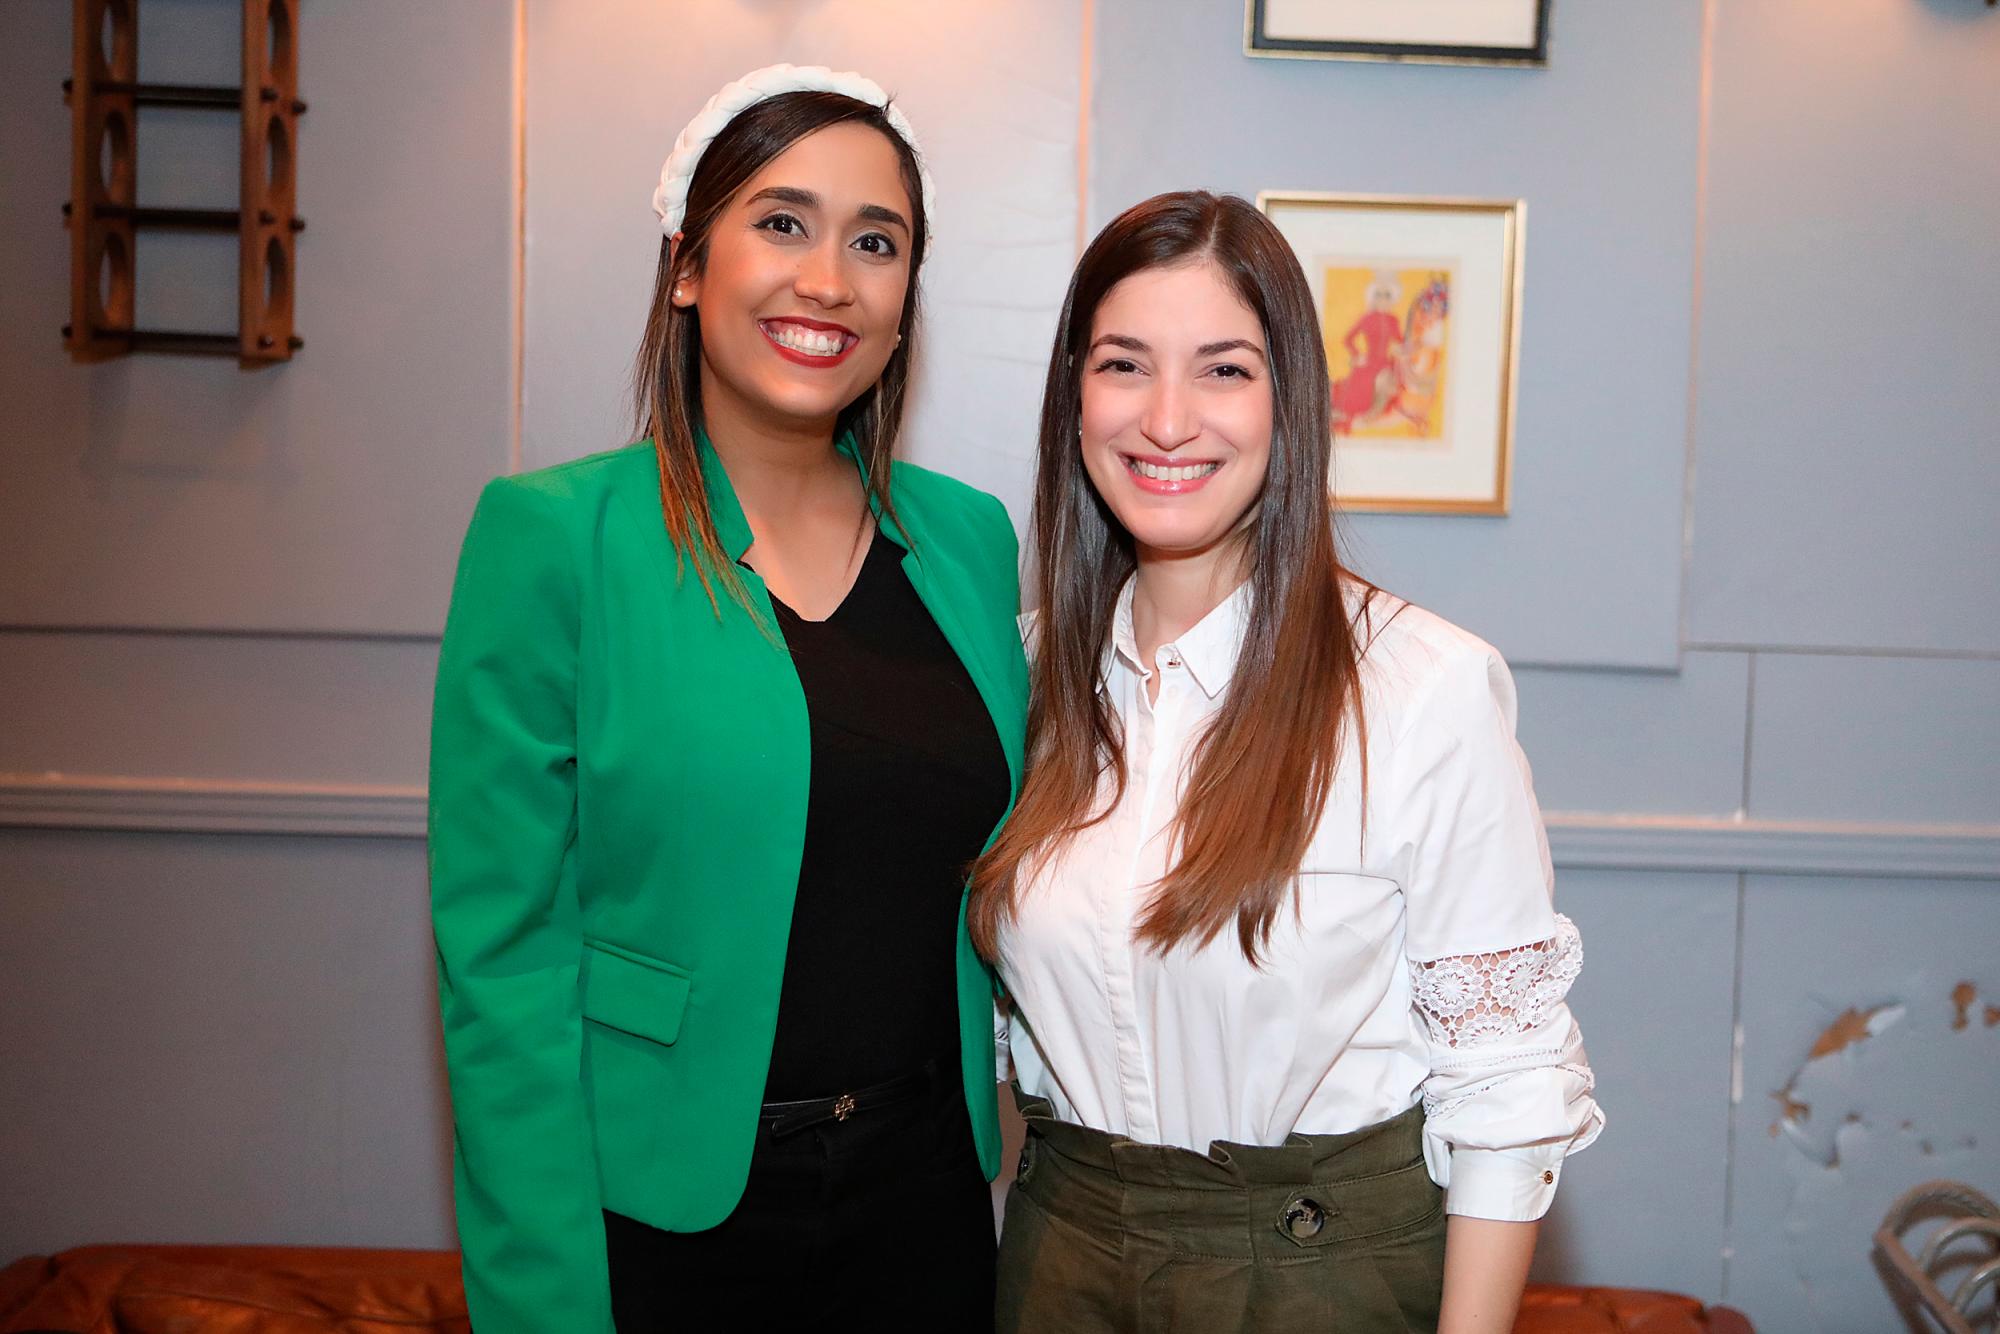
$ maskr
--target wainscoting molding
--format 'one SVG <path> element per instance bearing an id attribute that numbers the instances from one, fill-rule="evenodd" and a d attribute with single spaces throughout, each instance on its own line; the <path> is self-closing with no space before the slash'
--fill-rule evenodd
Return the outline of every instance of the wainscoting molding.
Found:
<path id="1" fill-rule="evenodd" d="M 1545 817 L 1553 859 L 1559 867 L 1669 871 L 1721 872 L 1927 879 L 2000 879 L 2000 825 L 1969 825 L 1756 819 L 1723 817 L 1623 815 L 1588 812 L 1546 812 Z"/>
<path id="2" fill-rule="evenodd" d="M 426 790 L 418 786 L 305 783 L 18 773 L 0 775 L 0 827 L 14 827 L 202 833 L 423 838 L 426 834 Z"/>
<path id="3" fill-rule="evenodd" d="M 1897 824 L 1553 811 L 1545 813 L 1552 855 L 1559 867 L 1637 870 L 2000 880 L 2000 825 Z M 325 784 L 115 777 L 94 775 L 0 773 L 0 827 L 421 839 L 426 833 L 425 791 L 414 785 Z"/>

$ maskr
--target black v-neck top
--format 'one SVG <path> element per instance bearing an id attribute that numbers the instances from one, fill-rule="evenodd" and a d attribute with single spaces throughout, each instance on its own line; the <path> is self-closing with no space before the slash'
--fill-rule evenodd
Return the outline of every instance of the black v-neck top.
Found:
<path id="1" fill-rule="evenodd" d="M 877 532 L 846 600 L 823 622 L 807 621 L 773 597 L 776 621 L 793 656 L 810 716 L 811 769 L 804 848 L 765 1100 L 785 1101 L 832 1096 L 895 1078 L 933 1059 L 955 1070 L 959 1047 L 955 960 L 959 907 L 967 869 L 1006 810 L 1010 780 L 996 730 L 971 678 L 902 571 L 902 548 Z"/>

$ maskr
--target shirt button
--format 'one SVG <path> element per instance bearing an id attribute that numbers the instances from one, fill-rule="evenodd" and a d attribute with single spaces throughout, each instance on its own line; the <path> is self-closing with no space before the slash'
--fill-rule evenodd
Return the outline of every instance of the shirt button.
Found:
<path id="1" fill-rule="evenodd" d="M 1182 665 L 1181 660 L 1177 653 L 1172 650 L 1166 650 L 1164 657 L 1165 665 L 1170 668 L 1178 668 Z"/>
<path id="2" fill-rule="evenodd" d="M 1555 1180 L 1555 1176 L 1552 1170 L 1545 1170 L 1542 1176 L 1543 1184 L 1553 1184 Z"/>

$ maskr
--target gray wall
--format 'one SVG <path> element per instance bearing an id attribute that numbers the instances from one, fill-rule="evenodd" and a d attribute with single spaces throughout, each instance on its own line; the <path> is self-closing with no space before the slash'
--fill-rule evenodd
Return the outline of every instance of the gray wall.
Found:
<path id="1" fill-rule="evenodd" d="M 297 286 L 304 353 L 290 366 L 251 373 L 227 363 L 147 356 L 73 367 L 57 343 L 67 304 L 68 117 L 58 88 L 69 67 L 70 6 L 39 0 L 0 7 L 0 629 L 0 1256 L 98 1240 L 449 1243 L 448 1125 L 434 1011 L 420 831 L 430 681 L 458 538 L 482 480 L 509 467 L 514 409 L 512 14 L 483 0 L 307 2 L 299 21 L 304 95 Z M 164 205 L 234 205 L 235 120 L 170 109 L 140 115 L 140 197 Z M 232 325 L 234 259 L 229 243 L 146 236 L 138 249 L 140 314 L 153 327 Z M 239 39 L 227 7 L 198 0 L 148 0 L 139 7 L 142 79 L 235 84 Z"/>
<path id="2" fill-rule="evenodd" d="M 1078 234 L 1152 191 L 1185 186 L 1524 197 L 1530 203 L 1514 513 L 1501 520 L 1370 515 L 1352 526 L 1363 571 L 1493 639 L 1520 667 L 1524 736 L 1550 818 L 1563 906 L 1584 929 L 1589 962 L 1575 994 L 1612 1124 L 1567 1176 L 1538 1264 L 1545 1278 L 1669 1287 L 1740 1304 L 1768 1331 L 1880 1329 L 1894 1322 L 1866 1256 L 1868 1233 L 1901 1188 L 1934 1175 L 2000 1188 L 1996 933 L 2000 920 L 2000 604 L 1991 356 L 2000 216 L 2000 17 L 1973 0 L 1876 0 L 1830 15 L 1814 0 L 1558 4 L 1548 70 L 1452 69 L 1247 60 L 1229 0 L 1058 0 L 968 8 L 749 0 L 700 8 L 648 4 L 308 3 L 302 13 L 301 358 L 271 372 L 154 357 L 79 369 L 62 357 L 68 7 L 45 0 L 0 11 L 0 807 L 0 1256 L 109 1238 L 448 1245 L 447 1123 L 432 1009 L 420 834 L 427 694 L 453 550 L 480 479 L 618 443 L 624 379 L 658 240 L 644 199 L 670 133 L 722 79 L 778 57 L 859 65 L 900 91 L 936 162 L 943 199 L 930 350 L 909 453 L 999 492 L 1023 519 L 1038 369 Z M 205 0 L 145 0 L 144 75 L 229 82 L 234 49 Z M 215 129 L 163 112 L 142 124 L 142 189 L 163 203 L 228 197 L 232 179 L 202 166 Z M 226 319 L 199 246 L 142 248 L 142 302 L 165 317 Z M 1849 1010 L 1874 1034 L 1807 1057 Z"/>

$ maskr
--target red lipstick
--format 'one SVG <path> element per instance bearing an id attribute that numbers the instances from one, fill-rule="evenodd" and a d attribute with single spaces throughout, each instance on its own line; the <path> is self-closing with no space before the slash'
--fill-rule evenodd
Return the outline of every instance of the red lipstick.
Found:
<path id="1" fill-rule="evenodd" d="M 784 317 L 758 321 L 759 327 L 774 351 L 787 360 L 800 365 L 818 369 L 834 367 L 845 361 L 860 342 L 859 336 L 844 326 L 803 317 Z M 828 335 L 839 342 L 838 350 L 817 352 L 789 346 L 779 338 L 779 331 L 787 328 L 819 335 Z"/>

